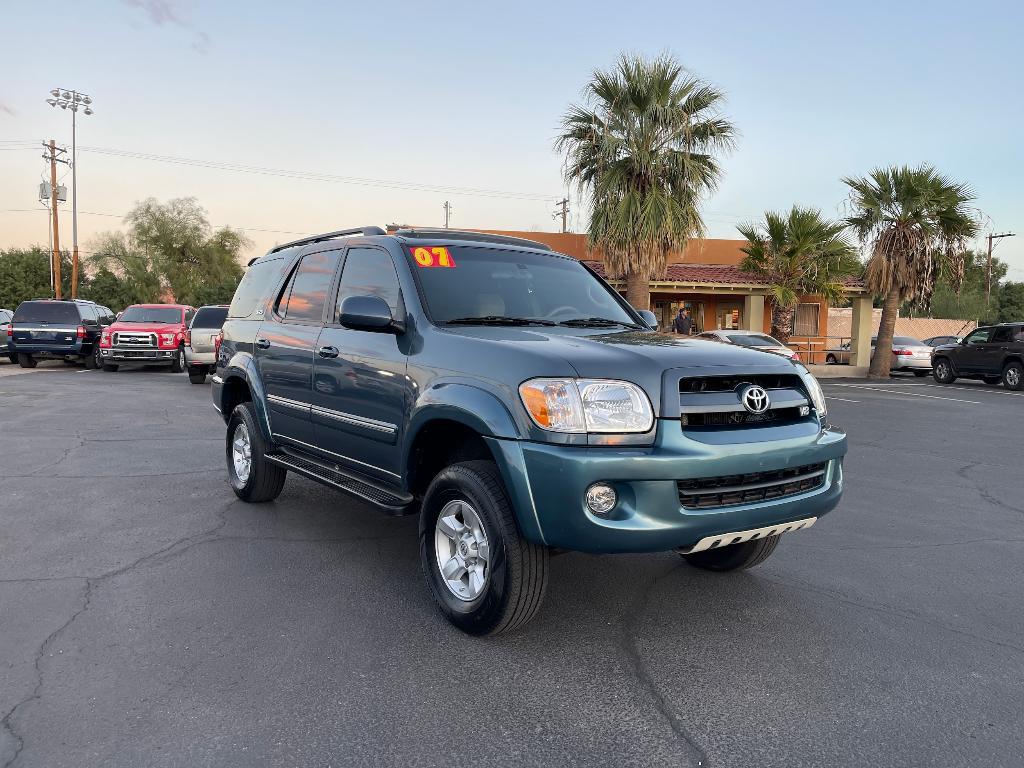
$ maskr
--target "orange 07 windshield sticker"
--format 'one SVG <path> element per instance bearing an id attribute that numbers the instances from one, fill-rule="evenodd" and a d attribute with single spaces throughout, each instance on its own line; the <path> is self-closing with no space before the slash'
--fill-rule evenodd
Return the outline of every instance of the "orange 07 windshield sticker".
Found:
<path id="1" fill-rule="evenodd" d="M 418 266 L 424 268 L 439 267 L 455 268 L 456 264 L 449 251 L 448 248 L 439 246 L 435 247 L 424 247 L 420 246 L 412 249 L 412 254 Z"/>

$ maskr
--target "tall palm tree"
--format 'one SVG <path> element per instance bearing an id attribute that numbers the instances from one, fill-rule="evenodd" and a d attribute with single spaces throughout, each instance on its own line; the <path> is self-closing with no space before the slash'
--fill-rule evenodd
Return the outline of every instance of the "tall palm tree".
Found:
<path id="1" fill-rule="evenodd" d="M 795 309 L 801 293 L 821 295 L 831 305 L 843 296 L 842 277 L 856 272 L 859 265 L 855 249 L 844 237 L 845 223 L 824 220 L 819 210 L 794 206 L 787 214 L 766 211 L 764 222 L 759 224 L 744 224 L 737 227 L 748 243 L 741 249 L 746 255 L 741 264 L 742 269 L 767 277 L 770 282 L 772 301 L 771 335 L 785 343 L 789 342 Z"/>
<path id="2" fill-rule="evenodd" d="M 595 71 L 585 90 L 585 105 L 572 105 L 564 117 L 555 148 L 566 153 L 565 178 L 590 196 L 592 207 L 589 225 L 590 244 L 603 250 L 610 275 L 625 275 L 628 302 L 641 309 L 650 308 L 649 278 L 665 268 L 668 252 L 682 250 L 689 239 L 703 234 L 704 227 L 699 208 L 702 198 L 716 188 L 722 172 L 716 156 L 733 147 L 734 126 L 719 113 L 725 98 L 720 90 L 686 72 L 674 59 L 664 54 L 654 59 L 623 55 L 611 71 Z"/>
<path id="3" fill-rule="evenodd" d="M 962 278 L 967 244 L 979 231 L 978 215 L 969 205 L 975 196 L 966 184 L 953 181 L 930 166 L 896 167 L 876 169 L 866 177 L 842 179 L 850 188 L 848 224 L 869 252 L 866 279 L 869 289 L 884 298 L 882 317 L 869 372 L 871 378 L 888 378 L 891 361 L 891 347 L 897 313 L 901 302 L 910 301 L 920 307 L 927 307 L 941 271 L 946 271 L 956 288 Z"/>

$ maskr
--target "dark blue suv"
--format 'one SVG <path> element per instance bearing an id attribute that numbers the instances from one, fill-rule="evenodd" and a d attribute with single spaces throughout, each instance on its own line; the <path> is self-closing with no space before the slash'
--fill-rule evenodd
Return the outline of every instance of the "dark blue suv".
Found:
<path id="1" fill-rule="evenodd" d="M 230 482 L 237 496 L 251 503 L 275 499 L 289 471 L 349 493 L 391 514 L 418 514 L 422 571 L 438 606 L 455 625 L 472 634 L 495 633 L 522 625 L 536 613 L 546 586 L 549 554 L 560 549 L 608 553 L 675 550 L 694 566 L 719 572 L 749 567 L 766 559 L 784 533 L 808 527 L 839 503 L 846 434 L 827 423 L 822 389 L 803 366 L 779 355 L 711 341 L 660 334 L 651 329 L 652 314 L 636 311 L 584 264 L 530 240 L 447 230 L 384 230 L 368 227 L 331 233 L 284 245 L 251 263 L 230 306 L 217 353 L 212 398 L 227 424 L 226 457 Z"/>
<path id="2" fill-rule="evenodd" d="M 110 309 L 88 300 L 35 299 L 22 302 L 15 312 L 9 327 L 7 340 L 9 357 L 25 368 L 35 368 L 39 359 L 56 358 L 71 363 L 82 361 L 88 369 L 100 367 L 100 340 L 102 329 L 114 322 L 114 316 Z"/>

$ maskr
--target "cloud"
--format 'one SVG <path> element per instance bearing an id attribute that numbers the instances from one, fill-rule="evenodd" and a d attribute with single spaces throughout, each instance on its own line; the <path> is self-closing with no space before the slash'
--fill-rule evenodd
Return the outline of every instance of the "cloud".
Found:
<path id="1" fill-rule="evenodd" d="M 209 45 L 209 37 L 206 32 L 194 25 L 183 12 L 177 0 L 121 0 L 128 6 L 142 10 L 153 24 L 158 27 L 169 26 L 177 27 L 193 34 L 193 40 L 190 46 L 193 50 L 199 53 L 206 53 Z"/>

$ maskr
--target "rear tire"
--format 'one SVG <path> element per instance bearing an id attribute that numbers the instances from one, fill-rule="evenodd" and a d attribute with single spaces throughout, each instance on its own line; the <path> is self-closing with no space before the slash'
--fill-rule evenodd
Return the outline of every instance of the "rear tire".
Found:
<path id="1" fill-rule="evenodd" d="M 180 373 L 184 371 L 186 365 L 184 347 L 180 346 L 177 350 L 170 369 L 172 373 Z"/>
<path id="2" fill-rule="evenodd" d="M 115 364 L 103 364 L 102 369 L 106 372 L 115 372 L 119 370 L 119 366 Z"/>
<path id="3" fill-rule="evenodd" d="M 516 629 L 527 623 L 539 609 L 547 586 L 549 557 L 546 547 L 528 541 L 521 535 L 498 469 L 492 461 L 480 460 L 449 465 L 434 478 L 425 495 L 420 516 L 420 551 L 421 567 L 436 605 L 451 623 L 470 635 L 491 635 Z M 456 593 L 464 574 L 465 588 L 461 595 Z M 439 525 L 439 519 L 451 520 L 455 525 Z M 446 576 L 441 566 L 452 564 Z M 474 572 L 484 581 L 474 583 Z M 451 557 L 445 549 L 451 542 Z"/>
<path id="4" fill-rule="evenodd" d="M 20 367 L 28 369 L 37 367 L 37 361 L 29 354 L 23 353 L 19 353 L 18 360 Z"/>
<path id="5" fill-rule="evenodd" d="M 102 364 L 99 345 L 97 344 L 89 355 L 84 359 L 85 369 L 94 370 L 100 367 Z"/>
<path id="6" fill-rule="evenodd" d="M 761 563 L 770 556 L 778 545 L 781 534 L 762 539 L 745 542 L 691 554 L 680 554 L 689 565 L 705 570 L 720 572 L 748 569 Z"/>
<path id="7" fill-rule="evenodd" d="M 1024 387 L 1024 366 L 1019 362 L 1014 361 L 1008 364 L 1003 370 L 1002 379 L 1004 385 L 1008 390 L 1019 391 Z"/>
<path id="8" fill-rule="evenodd" d="M 191 384 L 196 384 L 200 385 L 205 383 L 207 374 L 205 366 L 190 366 L 188 372 L 189 380 Z"/>
<path id="9" fill-rule="evenodd" d="M 226 455 L 230 485 L 237 497 L 249 503 L 260 503 L 273 500 L 281 493 L 287 476 L 285 469 L 266 460 L 267 444 L 260 431 L 251 402 L 244 402 L 236 406 L 228 422 L 226 444 Z"/>
<path id="10" fill-rule="evenodd" d="M 946 358 L 940 358 L 935 361 L 933 371 L 933 377 L 936 382 L 942 384 L 949 384 L 954 383 L 957 377 L 954 373 L 951 362 Z"/>

